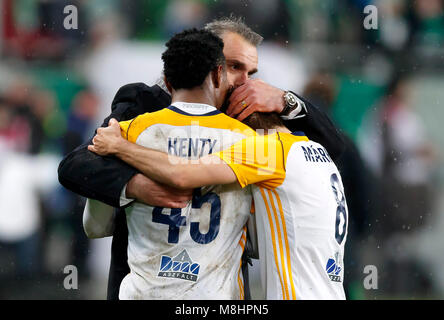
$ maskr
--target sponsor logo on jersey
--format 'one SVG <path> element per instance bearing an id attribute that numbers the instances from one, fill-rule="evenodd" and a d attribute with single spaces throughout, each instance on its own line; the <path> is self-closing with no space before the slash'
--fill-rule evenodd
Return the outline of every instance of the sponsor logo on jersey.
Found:
<path id="1" fill-rule="evenodd" d="M 183 251 L 174 257 L 171 257 L 163 255 L 161 258 L 160 266 L 158 276 L 160 277 L 181 279 L 195 282 L 198 280 L 198 276 L 200 267 L 200 264 L 192 261 L 187 251 L 184 249 Z"/>
<path id="2" fill-rule="evenodd" d="M 341 282 L 341 278 L 340 273 L 342 270 L 342 268 L 339 263 L 339 253 L 336 253 L 334 258 L 329 258 L 326 265 L 326 271 L 331 281 L 337 282 Z"/>

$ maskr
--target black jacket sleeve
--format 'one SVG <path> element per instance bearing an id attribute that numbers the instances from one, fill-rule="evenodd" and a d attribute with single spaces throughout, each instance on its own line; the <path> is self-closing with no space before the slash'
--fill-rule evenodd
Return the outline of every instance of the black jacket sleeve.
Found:
<path id="1" fill-rule="evenodd" d="M 287 121 L 285 121 L 285 125 L 292 131 L 303 131 L 310 139 L 319 143 L 325 147 L 333 160 L 337 161 L 345 149 L 345 143 L 341 133 L 336 128 L 326 113 L 319 108 L 313 105 L 308 101 L 302 97 L 297 95 L 305 104 L 307 111 L 306 115 L 303 117 Z"/>
<path id="2" fill-rule="evenodd" d="M 66 155 L 59 165 L 58 172 L 59 182 L 66 188 L 74 192 L 83 196 L 101 201 L 115 207 L 120 207 L 120 195 L 125 184 L 139 171 L 113 156 L 99 156 L 89 151 L 86 147 L 91 143 L 91 139 L 78 147 L 70 153 Z M 167 106 L 170 102 L 170 97 L 157 86 L 149 87 L 142 83 L 124 85 L 120 88 L 115 97 L 112 103 L 112 113 L 104 121 L 102 126 L 107 126 L 109 119 L 114 118 L 119 121 L 129 120 L 143 113 L 156 111 Z"/>

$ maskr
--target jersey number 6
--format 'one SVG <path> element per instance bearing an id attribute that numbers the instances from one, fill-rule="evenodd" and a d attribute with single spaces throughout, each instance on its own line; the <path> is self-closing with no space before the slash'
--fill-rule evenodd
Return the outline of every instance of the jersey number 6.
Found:
<path id="1" fill-rule="evenodd" d="M 337 204 L 335 224 L 335 237 L 338 244 L 341 244 L 345 236 L 347 228 L 347 212 L 346 201 L 343 189 L 341 186 L 338 176 L 336 174 L 332 174 L 330 180 L 333 191 Z"/>

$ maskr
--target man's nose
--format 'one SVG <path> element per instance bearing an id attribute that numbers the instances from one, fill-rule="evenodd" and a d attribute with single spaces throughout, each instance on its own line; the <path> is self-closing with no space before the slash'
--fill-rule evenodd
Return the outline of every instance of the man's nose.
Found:
<path id="1" fill-rule="evenodd" d="M 248 79 L 249 78 L 248 73 L 244 72 L 246 73 L 244 73 L 238 74 L 240 75 L 236 78 L 236 82 L 235 84 L 236 86 L 240 86 L 244 84 Z"/>

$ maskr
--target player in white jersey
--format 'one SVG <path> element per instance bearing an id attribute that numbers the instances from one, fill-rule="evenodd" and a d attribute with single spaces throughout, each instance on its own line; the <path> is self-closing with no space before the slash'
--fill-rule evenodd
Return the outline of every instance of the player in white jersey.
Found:
<path id="1" fill-rule="evenodd" d="M 121 283 L 119 299 L 241 299 L 243 292 L 243 281 L 240 271 L 241 258 L 245 244 L 245 225 L 250 214 L 251 195 L 249 191 L 241 189 L 237 184 L 212 186 L 195 190 L 192 201 L 184 209 L 173 209 L 153 207 L 140 203 L 135 203 L 126 209 L 129 236 L 128 247 L 128 261 L 131 271 Z M 225 148 L 248 135 L 253 135 L 254 131 L 222 113 L 210 105 L 179 102 L 173 102 L 172 106 L 157 112 L 144 114 L 131 121 L 121 123 L 122 134 L 130 141 L 140 145 L 181 157 L 196 159 L 205 155 Z"/>
<path id="2" fill-rule="evenodd" d="M 128 232 L 128 262 L 131 271 L 121 283 L 119 299 L 243 299 L 243 283 L 241 271 L 241 258 L 246 242 L 246 224 L 250 214 L 251 192 L 241 189 L 237 183 L 229 185 L 219 185 L 196 189 L 192 200 L 185 208 L 177 209 L 154 207 L 136 202 L 126 209 Z M 246 137 L 256 135 L 253 129 L 217 110 L 226 100 L 228 89 L 222 40 L 207 31 L 188 30 L 174 36 L 167 44 L 167 49 L 162 56 L 166 81 L 172 94 L 172 105 L 157 112 L 143 114 L 131 120 L 120 123 L 121 133 L 128 141 L 179 157 L 195 160 L 210 153 L 219 151 Z"/>
<path id="3" fill-rule="evenodd" d="M 225 150 L 200 159 L 197 163 L 177 163 L 176 157 L 128 143 L 120 137 L 118 127 L 114 123 L 113 134 L 109 132 L 95 143 L 96 151 L 106 154 L 111 153 L 141 170 L 144 174 L 158 181 L 180 188 L 190 188 L 200 186 L 238 182 L 242 188 L 252 183 L 257 230 L 259 256 L 261 263 L 261 276 L 267 299 L 346 299 L 342 283 L 344 275 L 343 264 L 344 247 L 347 233 L 347 207 L 340 175 L 336 167 L 323 146 L 308 139 L 303 133 L 292 133 L 277 120 L 267 127 L 274 128 L 278 131 L 261 136 L 253 136 L 238 142 Z M 136 154 L 143 162 L 135 161 L 131 154 Z"/>

